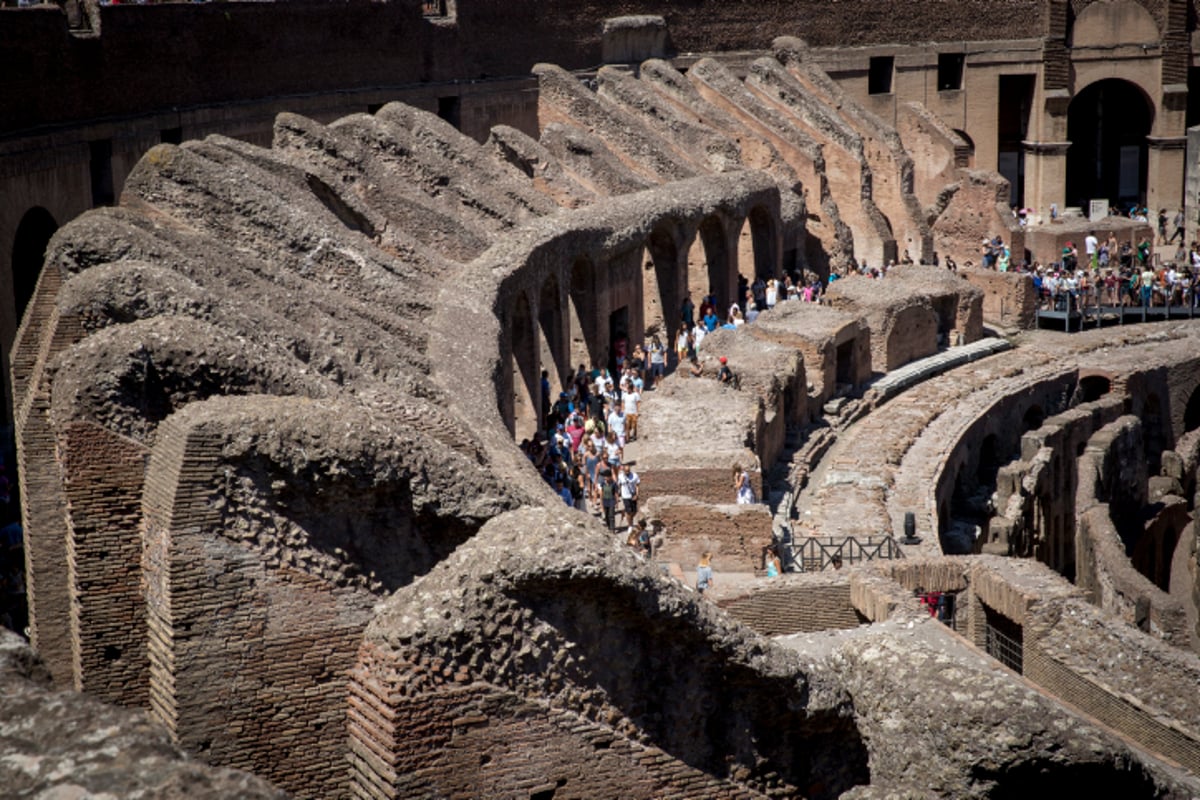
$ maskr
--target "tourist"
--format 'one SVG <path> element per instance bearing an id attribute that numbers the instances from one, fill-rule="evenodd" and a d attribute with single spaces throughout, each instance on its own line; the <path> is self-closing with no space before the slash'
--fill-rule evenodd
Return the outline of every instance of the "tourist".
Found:
<path id="1" fill-rule="evenodd" d="M 1181 246 L 1185 244 L 1185 217 L 1184 212 L 1181 208 L 1175 215 L 1173 220 L 1174 230 L 1168 242 L 1174 242 L 1177 236 Z"/>
<path id="2" fill-rule="evenodd" d="M 652 547 L 652 543 L 649 529 L 644 518 L 639 518 L 636 522 L 630 529 L 629 534 L 626 541 L 627 545 L 635 549 L 647 558 L 651 557 Z"/>
<path id="3" fill-rule="evenodd" d="M 720 383 L 733 386 L 734 382 L 734 376 L 732 371 L 729 367 L 727 357 L 721 356 L 719 359 L 720 367 L 718 372 L 717 379 Z"/>
<path id="4" fill-rule="evenodd" d="M 607 417 L 606 421 L 610 435 L 614 435 L 620 448 L 623 448 L 627 440 L 627 418 L 625 412 L 623 403 L 619 400 L 615 400 Z"/>
<path id="5" fill-rule="evenodd" d="M 676 363 L 680 365 L 684 364 L 687 360 L 692 344 L 690 326 L 682 325 L 677 335 L 675 348 L 676 352 Z"/>
<path id="6" fill-rule="evenodd" d="M 695 308 L 691 296 L 690 291 L 687 291 L 681 304 L 681 311 L 680 318 L 682 325 L 682 330 L 686 331 L 693 327 L 695 323 Z"/>
<path id="7" fill-rule="evenodd" d="M 656 334 L 652 339 L 649 348 L 650 375 L 652 388 L 657 389 L 665 373 L 666 361 L 666 349 L 659 337 Z"/>
<path id="8" fill-rule="evenodd" d="M 733 481 L 735 492 L 736 503 L 740 505 L 747 504 L 753 504 L 755 500 L 754 490 L 748 472 L 742 468 L 741 464 L 735 464 L 732 469 Z"/>
<path id="9" fill-rule="evenodd" d="M 640 477 L 629 464 L 621 464 L 617 481 L 627 526 L 632 526 L 637 511 L 640 481 Z"/>
<path id="10" fill-rule="evenodd" d="M 627 382 L 626 387 L 621 399 L 621 407 L 623 411 L 624 423 L 628 441 L 636 441 L 638 433 L 638 421 L 641 395 L 631 382 Z"/>
<path id="11" fill-rule="evenodd" d="M 615 532 L 615 507 L 618 490 L 611 468 L 602 468 L 600 475 L 600 500 L 603 519 L 610 532 Z"/>
<path id="12" fill-rule="evenodd" d="M 764 561 L 764 567 L 767 578 L 777 578 L 781 573 L 781 563 L 776 544 L 770 544 L 766 549 Z"/>
<path id="13" fill-rule="evenodd" d="M 588 500 L 594 506 L 598 508 L 599 504 L 599 492 L 598 471 L 600 463 L 600 458 L 594 442 L 589 440 L 585 445 L 584 456 L 584 470 L 585 490 Z"/>
<path id="14" fill-rule="evenodd" d="M 711 567 L 712 556 L 712 552 L 705 552 L 701 557 L 697 569 L 696 591 L 702 595 L 706 591 L 714 586 L 714 578 L 712 566 Z"/>

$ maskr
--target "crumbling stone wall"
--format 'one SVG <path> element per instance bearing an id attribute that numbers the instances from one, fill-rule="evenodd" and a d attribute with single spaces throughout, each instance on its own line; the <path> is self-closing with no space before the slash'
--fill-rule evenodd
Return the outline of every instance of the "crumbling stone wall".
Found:
<path id="1" fill-rule="evenodd" d="M 735 618 L 764 636 L 771 636 L 853 628 L 865 623 L 867 619 L 859 613 L 851 601 L 851 581 L 846 574 L 825 573 L 790 574 L 771 581 L 766 585 L 756 586 L 741 596 L 723 597 L 718 604 Z"/>
<path id="2" fill-rule="evenodd" d="M 616 789 L 647 797 L 666 790 L 686 796 L 758 796 L 762 793 L 807 791 L 829 798 L 866 779 L 865 752 L 851 725 L 833 712 L 841 698 L 807 681 L 784 654 L 726 621 L 627 551 L 612 549 L 608 535 L 565 510 L 521 511 L 497 518 L 422 581 L 392 599 L 370 627 L 353 675 L 360 708 L 351 719 L 355 790 L 371 798 L 444 791 L 454 785 L 476 794 L 494 794 L 518 780 L 529 786 L 558 782 L 567 791 L 580 791 L 580 780 L 613 780 Z M 484 763 L 469 771 L 454 768 L 453 747 L 423 747 L 430 735 L 440 744 L 472 741 L 487 728 L 508 733 L 517 743 L 542 735 L 544 744 L 532 753 L 510 751 L 503 738 L 488 735 Z M 486 553 L 485 563 L 472 570 L 467 563 Z M 770 695 L 759 695 L 756 685 L 770 686 Z M 771 673 L 765 684 L 752 676 Z M 613 758 L 628 766 L 616 772 Z"/>
<path id="3" fill-rule="evenodd" d="M 1009 328 L 1030 329 L 1036 325 L 1036 311 L 1039 300 L 1030 276 L 1016 273 L 1002 273 L 976 268 L 960 269 L 960 275 L 984 293 L 982 310 L 984 323 Z"/>
<path id="4" fill-rule="evenodd" d="M 1127 623 L 1185 648 L 1190 642 L 1186 613 L 1179 601 L 1155 586 L 1135 569 L 1127 555 L 1143 532 L 1142 511 L 1148 500 L 1145 460 L 1141 456 L 1142 440 L 1141 421 L 1136 417 L 1124 416 L 1099 431 L 1092 437 L 1079 461 L 1079 487 L 1076 494 L 1077 532 L 1077 583 L 1088 592 L 1089 598 L 1101 608 Z"/>
<path id="5" fill-rule="evenodd" d="M 139 712 L 111 706 L 87 695 L 53 690 L 49 671 L 20 636 L 0 627 L 0 678 L 5 686 L 0 696 L 0 754 L 0 776 L 6 791 L 14 796 L 185 796 L 201 800 L 233 797 L 282 799 L 288 795 L 256 776 L 236 770 L 207 766 L 188 757 L 171 741 L 168 731 Z"/>
<path id="6" fill-rule="evenodd" d="M 1078 601 L 1044 603 L 1026 625 L 1025 676 L 1098 720 L 1196 773 L 1200 768 L 1200 714 L 1195 693 L 1178 691 L 1177 686 L 1200 680 L 1200 658 L 1139 634 L 1103 611 Z"/>
<path id="7" fill-rule="evenodd" d="M 677 563 L 690 570 L 705 552 L 712 552 L 714 570 L 721 572 L 751 572 L 762 566 L 762 548 L 771 542 L 772 518 L 769 507 L 764 504 L 737 505 L 701 503 L 690 497 L 654 495 L 643 506 L 647 517 L 663 524 L 662 544 L 655 548 L 654 560 L 664 563 Z"/>
<path id="8" fill-rule="evenodd" d="M 1075 493 L 1077 485 L 1076 457 L 1094 433 L 1121 415 L 1124 403 L 1122 396 L 1114 396 L 1092 403 L 1084 404 L 1050 417 L 1038 429 L 1024 433 L 1020 442 L 1020 458 L 999 467 L 993 499 L 996 515 L 990 521 L 984 552 L 1034 557 L 1065 575 L 1073 575 L 1075 560 Z"/>
<path id="9" fill-rule="evenodd" d="M 806 389 L 808 397 L 807 420 L 818 418 L 826 402 L 837 394 L 840 386 L 853 395 L 870 379 L 871 371 L 870 330 L 856 318 L 827 306 L 792 302 L 780 304 L 770 311 L 762 313 L 749 333 L 755 337 L 797 349 L 803 355 L 806 377 L 812 389 Z"/>

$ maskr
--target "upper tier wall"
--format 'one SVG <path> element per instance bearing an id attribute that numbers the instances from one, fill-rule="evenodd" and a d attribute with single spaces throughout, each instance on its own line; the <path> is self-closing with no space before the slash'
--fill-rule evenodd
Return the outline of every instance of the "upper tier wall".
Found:
<path id="1" fill-rule="evenodd" d="M 922 4 L 888 1 L 872 4 L 771 0 L 751 7 L 708 0 L 686 9 L 662 0 L 643 2 L 457 2 L 455 18 L 433 21 L 423 19 L 419 2 L 373 3 L 362 0 L 333 4 L 316 0 L 292 0 L 286 3 L 169 4 L 149 6 L 106 6 L 98 9 L 99 37 L 82 38 L 68 34 L 66 16 L 53 9 L 6 11 L 0 37 L 8 77 L 0 129 L 13 131 L 70 121 L 273 96 L 524 74 L 541 60 L 573 69 L 600 64 L 603 19 L 630 13 L 659 14 L 666 19 L 673 48 L 679 52 L 766 49 L 774 35 L 803 35 L 815 46 L 876 44 L 880 42 L 985 40 L 1035 37 L 1041 34 L 1044 0 L 935 0 Z"/>

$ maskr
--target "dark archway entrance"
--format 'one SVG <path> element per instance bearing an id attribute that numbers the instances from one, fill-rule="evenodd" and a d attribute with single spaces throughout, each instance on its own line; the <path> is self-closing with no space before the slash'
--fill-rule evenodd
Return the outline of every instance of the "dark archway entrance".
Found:
<path id="1" fill-rule="evenodd" d="M 1067 204 L 1086 208 L 1090 199 L 1107 199 L 1110 204 L 1126 207 L 1132 204 L 1144 205 L 1146 198 L 1147 172 L 1147 138 L 1154 121 L 1154 107 L 1143 91 L 1134 84 L 1121 79 L 1111 78 L 1089 85 L 1072 99 L 1068 112 L 1068 140 L 1072 143 L 1067 152 Z"/>
<path id="2" fill-rule="evenodd" d="M 1200 428 L 1200 387 L 1192 392 L 1185 408 L 1184 419 L 1184 429 L 1185 433 Z"/>
<path id="3" fill-rule="evenodd" d="M 58 224 L 50 213 L 42 207 L 35 207 L 26 212 L 18 225 L 13 244 L 12 259 L 13 292 L 16 316 L 18 324 L 32 297 L 43 266 L 46 247 L 51 237 L 58 228 Z"/>

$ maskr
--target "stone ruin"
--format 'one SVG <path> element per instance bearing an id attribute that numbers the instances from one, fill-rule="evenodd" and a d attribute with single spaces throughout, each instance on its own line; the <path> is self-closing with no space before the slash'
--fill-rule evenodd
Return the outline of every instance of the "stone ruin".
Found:
<path id="1" fill-rule="evenodd" d="M 655 514 L 668 522 L 661 550 L 687 569 L 699 546 L 718 550 L 718 570 L 744 571 L 779 520 L 768 509 L 802 512 L 810 533 L 894 532 L 913 509 L 924 541 L 891 565 L 795 576 L 708 600 L 626 549 L 592 518 L 563 508 L 513 445 L 540 425 L 541 368 L 561 380 L 575 364 L 607 362 L 615 337 L 648 330 L 673 340 L 685 291 L 734 300 L 738 281 L 805 269 L 820 277 L 854 263 L 955 252 L 1004 220 L 993 177 L 961 167 L 955 136 L 917 106 L 889 126 L 845 95 L 793 39 L 743 70 L 706 58 L 681 73 L 662 60 L 601 69 L 589 83 L 553 65 L 539 66 L 539 139 L 500 126 L 480 145 L 433 115 L 396 103 L 326 125 L 284 113 L 269 149 L 218 136 L 152 149 L 130 175 L 118 206 L 87 213 L 57 233 L 13 354 L 33 647 L 48 673 L 7 642 L 5 717 L 63 731 L 2 752 L 0 775 L 32 791 L 170 786 L 191 796 L 406 797 L 997 797 L 1094 789 L 1131 797 L 1187 798 L 1200 792 L 1200 710 L 1196 706 L 1195 598 L 1153 589 L 1118 544 L 1153 528 L 1147 560 L 1162 578 L 1162 553 L 1190 537 L 1197 457 L 1190 408 L 1197 389 L 1196 327 L 1128 335 L 1117 358 L 1099 334 L 1063 344 L 1034 337 L 1010 353 L 982 349 L 984 290 L 930 267 L 906 266 L 881 284 L 853 276 L 837 281 L 830 308 L 777 307 L 749 328 L 712 334 L 700 352 L 708 373 L 718 352 L 740 364 L 741 390 L 674 375 L 647 400 L 637 458 Z M 987 556 L 946 557 L 956 524 L 971 522 L 969 498 L 993 484 L 1003 507 L 979 535 Z M 749 467 L 766 506 L 734 514 L 726 508 L 730 461 Z M 912 596 L 917 588 L 959 595 L 960 637 L 930 617 Z M 1152 508 L 1150 472 L 1124 473 L 1125 455 L 1155 467 L 1157 510 L 1132 522 L 1109 510 L 1115 497 Z M 103 743 L 137 768 L 117 780 L 110 766 L 84 769 L 86 743 Z M 1025 641 L 1024 655 L 999 666 L 989 643 L 998 629 Z M 943 155 L 938 173 L 909 155 L 916 135 Z M 1110 654 L 1144 657 L 1146 673 Z M 1085 378 L 1109 375 L 1103 392 Z"/>

